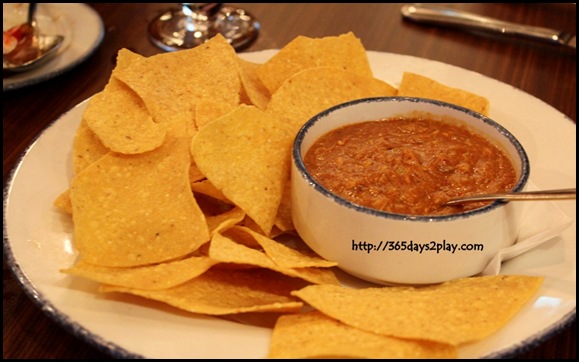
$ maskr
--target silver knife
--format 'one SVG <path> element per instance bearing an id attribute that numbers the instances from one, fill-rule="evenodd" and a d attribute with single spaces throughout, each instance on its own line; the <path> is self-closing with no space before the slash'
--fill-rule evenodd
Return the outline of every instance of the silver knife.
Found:
<path id="1" fill-rule="evenodd" d="M 401 7 L 401 12 L 403 17 L 413 21 L 458 27 L 467 29 L 476 30 L 522 37 L 552 44 L 566 47 L 575 51 L 576 47 L 576 36 L 567 32 L 542 27 L 517 24 L 454 9 L 439 7 L 429 4 L 408 4 Z"/>

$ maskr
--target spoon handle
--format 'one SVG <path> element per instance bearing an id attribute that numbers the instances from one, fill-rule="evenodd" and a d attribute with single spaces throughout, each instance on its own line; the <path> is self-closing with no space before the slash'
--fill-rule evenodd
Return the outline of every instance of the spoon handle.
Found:
<path id="1" fill-rule="evenodd" d="M 34 27 L 35 20 L 35 16 L 36 10 L 38 3 L 29 3 L 29 5 L 27 17 L 27 23 L 33 25 Z"/>
<path id="2" fill-rule="evenodd" d="M 576 188 L 570 188 L 568 189 L 547 190 L 539 191 L 515 192 L 505 193 L 485 194 L 469 196 L 451 199 L 444 204 L 448 205 L 459 204 L 459 203 L 491 200 L 553 200 L 572 199 L 576 199 Z"/>

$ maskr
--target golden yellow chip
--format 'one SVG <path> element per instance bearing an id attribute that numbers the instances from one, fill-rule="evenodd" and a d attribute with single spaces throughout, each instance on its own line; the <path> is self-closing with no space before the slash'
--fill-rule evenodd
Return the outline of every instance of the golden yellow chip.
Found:
<path id="1" fill-rule="evenodd" d="M 331 36 L 320 38 L 311 38 L 303 36 L 296 37 L 271 58 L 262 65 L 257 71 L 259 77 L 265 86 L 272 94 L 290 77 L 306 69 L 323 66 L 334 67 L 349 71 L 362 76 L 372 77 L 372 72 L 365 49 L 361 41 L 353 33 L 349 32 L 338 36 Z"/>
<path id="2" fill-rule="evenodd" d="M 107 147 L 104 146 L 100 140 L 86 124 L 85 120 L 82 120 L 76 132 L 73 142 L 73 164 L 74 174 L 78 174 L 92 163 L 99 159 L 110 151 Z"/>
<path id="3" fill-rule="evenodd" d="M 207 216 L 207 222 L 210 231 L 212 235 L 216 232 L 220 232 L 228 229 L 241 222 L 245 218 L 245 213 L 240 208 L 236 207 L 226 212 L 213 216 Z"/>
<path id="4" fill-rule="evenodd" d="M 319 67 L 308 69 L 294 75 L 281 85 L 277 91 L 273 93 L 266 111 L 277 115 L 290 124 L 295 134 L 309 119 L 318 113 L 338 104 L 361 98 L 383 96 L 392 96 L 396 94 L 396 89 L 387 83 L 372 77 L 357 74 L 343 69 L 331 67 Z"/>
<path id="5" fill-rule="evenodd" d="M 409 72 L 404 72 L 403 76 L 397 95 L 402 96 L 406 96 L 426 98 L 442 101 L 467 108 L 484 115 L 488 115 L 490 104 L 487 98 L 461 89 L 447 86 L 425 76 Z"/>
<path id="6" fill-rule="evenodd" d="M 339 285 L 339 281 L 335 275 L 330 269 L 324 268 L 287 268 L 279 266 L 263 252 L 246 246 L 236 242 L 229 238 L 219 233 L 214 233 L 209 249 L 209 256 L 214 260 L 225 263 L 233 263 L 243 265 L 250 265 L 269 269 L 291 277 L 299 278 L 310 283 L 319 284 L 324 284 Z"/>
<path id="7" fill-rule="evenodd" d="M 257 71 L 261 65 L 261 64 L 250 62 L 240 58 L 238 60 L 240 68 L 240 74 L 242 85 L 242 98 L 247 104 L 251 104 L 262 110 L 265 110 L 269 101 L 271 94 L 267 88 L 263 84 L 258 75 Z"/>
<path id="8" fill-rule="evenodd" d="M 293 313 L 299 311 L 303 303 L 291 296 L 290 292 L 297 287 L 294 279 L 278 275 L 274 272 L 264 269 L 234 270 L 213 268 L 189 281 L 171 288 L 155 291 L 113 286 L 103 286 L 99 289 L 103 292 L 122 292 L 141 296 L 150 299 L 160 301 L 186 311 L 211 315 L 222 315 L 253 312 L 288 312 Z"/>
<path id="9" fill-rule="evenodd" d="M 53 205 L 62 211 L 68 214 L 72 214 L 72 204 L 70 198 L 70 189 L 68 189 L 63 192 L 54 200 Z"/>
<path id="10" fill-rule="evenodd" d="M 282 232 L 289 232 L 295 230 L 295 227 L 293 223 L 291 212 L 291 180 L 287 179 L 282 194 L 282 198 L 279 206 L 274 225 Z"/>
<path id="11" fill-rule="evenodd" d="M 124 267 L 156 263 L 181 257 L 194 251 L 201 245 L 209 241 L 209 233 L 205 218 L 193 196 L 188 178 L 191 161 L 189 150 L 190 138 L 169 139 L 160 147 L 150 152 L 136 155 L 126 155 L 110 153 L 91 165 L 73 179 L 71 189 L 71 200 L 73 208 L 74 236 L 74 244 L 83 259 L 92 264 L 99 265 Z"/>
<path id="12" fill-rule="evenodd" d="M 293 293 L 316 309 L 351 326 L 372 332 L 395 337 L 427 340 L 454 345 L 477 341 L 489 336 L 505 325 L 537 291 L 544 279 L 540 277 L 517 275 L 500 275 L 458 279 L 437 285 L 422 287 L 384 287 L 357 289 L 329 285 L 309 286 Z M 370 318 L 367 311 L 372 311 Z"/>
<path id="13" fill-rule="evenodd" d="M 429 341 L 407 340 L 380 335 L 346 325 L 317 311 L 304 313 L 280 316 L 274 327 L 268 358 L 296 359 L 325 358 L 346 358 L 423 359 L 436 358 L 441 359 L 456 358 L 457 354 L 456 347 Z M 372 318 L 371 314 L 366 318 Z"/>
<path id="14" fill-rule="evenodd" d="M 224 194 L 226 198 L 238 206 L 259 225 L 265 234 L 269 233 L 273 225 L 282 196 L 284 185 L 289 175 L 290 151 L 293 137 L 286 125 L 276 120 L 275 116 L 270 115 L 252 106 L 241 105 L 233 111 L 214 121 L 210 125 L 199 130 L 193 138 L 191 150 L 195 163 L 208 180 Z"/>
<path id="15" fill-rule="evenodd" d="M 211 182 L 205 179 L 191 183 L 191 188 L 193 192 L 204 194 L 212 197 L 216 199 L 224 202 L 231 203 L 223 194 L 219 189 L 214 186 Z"/>
<path id="16" fill-rule="evenodd" d="M 201 100 L 196 103 L 195 122 L 197 129 L 202 127 L 219 117 L 233 110 L 238 104 L 224 103 L 219 101 L 209 100 Z"/>
<path id="17" fill-rule="evenodd" d="M 330 267 L 337 266 L 336 262 L 326 260 L 313 252 L 305 250 L 301 250 L 289 247 L 278 241 L 269 238 L 246 227 L 237 226 L 232 229 L 237 230 L 250 236 L 262 247 L 266 255 L 279 266 L 283 268 L 295 268 L 318 267 Z"/>
<path id="18" fill-rule="evenodd" d="M 115 152 L 130 154 L 142 153 L 159 147 L 163 142 L 167 133 L 166 126 L 154 122 L 148 110 L 137 94 L 121 82 L 112 77 L 104 90 L 94 95 L 89 101 L 88 105 L 83 114 L 83 120 L 103 144 L 107 148 Z"/>
<path id="19" fill-rule="evenodd" d="M 193 256 L 185 259 L 164 263 L 147 266 L 126 268 L 116 267 L 109 267 L 89 264 L 82 260 L 78 261 L 75 265 L 69 268 L 61 270 L 64 273 L 79 276 L 102 283 L 124 287 L 148 290 L 160 290 L 176 286 L 194 278 L 200 275 L 218 263 L 206 256 Z"/>
<path id="20" fill-rule="evenodd" d="M 232 108 L 239 104 L 241 83 L 239 75 L 236 52 L 223 36 L 219 34 L 207 42 L 194 48 L 176 52 L 163 53 L 144 58 L 130 56 L 130 59 L 124 59 L 128 52 L 119 53 L 118 66 L 114 69 L 113 74 L 125 83 L 139 95 L 151 113 L 155 122 L 176 122 L 195 126 L 195 107 L 200 101 L 212 102 L 223 107 Z"/>

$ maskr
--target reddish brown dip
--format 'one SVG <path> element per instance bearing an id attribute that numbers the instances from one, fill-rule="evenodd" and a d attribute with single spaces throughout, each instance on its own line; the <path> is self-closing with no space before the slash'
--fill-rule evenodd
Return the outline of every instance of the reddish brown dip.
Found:
<path id="1" fill-rule="evenodd" d="M 443 203 L 454 197 L 475 194 L 511 191 L 516 183 L 516 171 L 508 155 L 488 139 L 464 126 L 449 122 L 417 118 L 396 118 L 348 125 L 325 134 L 314 143 L 303 158 L 305 166 L 315 180 L 333 193 L 356 204 L 392 213 L 412 215 L 446 215 L 481 207 L 489 202 L 470 203 L 454 206 L 442 206 Z"/>

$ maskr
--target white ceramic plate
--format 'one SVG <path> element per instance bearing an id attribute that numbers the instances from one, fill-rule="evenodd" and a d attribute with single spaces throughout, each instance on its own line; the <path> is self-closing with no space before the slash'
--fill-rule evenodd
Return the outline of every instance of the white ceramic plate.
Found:
<path id="1" fill-rule="evenodd" d="M 57 76 L 71 69 L 89 57 L 100 44 L 104 35 L 104 26 L 100 17 L 90 6 L 80 3 L 39 3 L 37 11 L 37 23 L 43 33 L 48 34 L 61 34 L 66 38 L 56 58 L 44 65 L 31 71 L 3 78 L 3 91 L 17 89 L 39 83 Z M 20 3 L 16 4 L 3 4 L 3 26 L 4 30 L 26 21 L 27 4 Z"/>
<path id="2" fill-rule="evenodd" d="M 185 313 L 158 303 L 131 297 L 115 298 L 98 294 L 94 283 L 62 274 L 58 270 L 73 264 L 75 255 L 71 245 L 72 222 L 52 207 L 53 200 L 67 188 L 72 175 L 71 151 L 73 138 L 85 106 L 85 101 L 65 114 L 44 131 L 25 153 L 13 172 L 4 192 L 4 242 L 5 254 L 13 270 L 25 289 L 45 312 L 74 334 L 117 357 L 182 358 L 266 358 L 272 329 L 262 326 L 270 322 L 256 319 L 247 324 L 216 318 Z M 369 51 L 369 58 L 376 76 L 398 86 L 403 70 L 425 75 L 452 86 L 460 87 L 488 97 L 492 106 L 490 115 L 517 136 L 526 149 L 531 163 L 531 182 L 543 189 L 574 187 L 576 182 L 576 126 L 570 119 L 543 102 L 517 89 L 476 73 L 438 62 L 407 56 Z M 545 282 L 534 299 L 502 329 L 485 340 L 459 349 L 461 358 L 508 357 L 542 341 L 574 319 L 576 311 L 576 227 L 574 223 L 559 236 L 531 251 L 505 263 L 502 272 L 546 276 Z M 241 54 L 248 60 L 262 62 L 270 58 L 275 50 Z M 556 204 L 575 221 L 575 201 L 561 201 Z"/>

